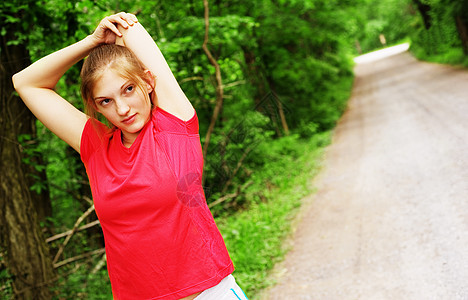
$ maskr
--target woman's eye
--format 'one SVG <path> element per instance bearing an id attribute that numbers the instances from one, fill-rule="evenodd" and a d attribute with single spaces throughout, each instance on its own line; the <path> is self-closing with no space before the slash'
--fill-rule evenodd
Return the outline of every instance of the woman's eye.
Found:
<path id="1" fill-rule="evenodd" d="M 104 106 L 110 103 L 111 100 L 109 99 L 105 99 L 101 101 L 100 104 L 100 105 Z"/>
<path id="2" fill-rule="evenodd" d="M 127 87 L 126 90 L 128 92 L 132 92 L 134 88 L 134 87 L 135 86 L 131 85 Z"/>

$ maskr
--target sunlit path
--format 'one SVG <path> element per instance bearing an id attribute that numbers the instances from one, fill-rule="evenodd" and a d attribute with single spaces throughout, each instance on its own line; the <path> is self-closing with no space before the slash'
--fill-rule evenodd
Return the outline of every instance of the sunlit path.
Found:
<path id="1" fill-rule="evenodd" d="M 278 284 L 270 290 L 266 299 L 468 299 L 468 71 L 445 66 L 419 62 L 405 52 L 357 65 L 356 70 L 357 77 L 349 107 L 336 128 L 332 145 L 328 149 L 324 168 L 315 183 L 318 190 L 304 212 L 293 239 L 293 249 L 275 271 Z"/>
<path id="2" fill-rule="evenodd" d="M 361 64 L 364 63 L 368 63 L 380 60 L 395 55 L 405 52 L 409 49 L 409 43 L 405 43 L 403 44 L 402 44 L 375 51 L 365 54 L 359 56 L 354 59 L 355 63 Z"/>

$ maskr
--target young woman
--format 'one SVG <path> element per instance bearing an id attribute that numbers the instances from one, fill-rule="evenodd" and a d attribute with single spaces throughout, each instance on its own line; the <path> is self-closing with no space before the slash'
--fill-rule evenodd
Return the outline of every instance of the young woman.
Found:
<path id="1" fill-rule="evenodd" d="M 201 183 L 203 164 L 196 112 L 181 89 L 156 44 L 132 14 L 120 13 L 104 18 L 92 34 L 80 41 L 45 57 L 13 76 L 14 87 L 29 108 L 49 129 L 79 152 L 85 165 L 90 182 L 97 214 L 100 220 L 105 238 L 108 270 L 115 299 L 247 299 L 231 275 L 234 269 L 224 243 L 206 203 Z M 55 92 L 54 87 L 67 69 L 87 55 L 81 74 L 82 82 L 81 88 L 88 115 L 78 110 Z M 98 112 L 109 121 L 110 129 L 95 119 Z"/>

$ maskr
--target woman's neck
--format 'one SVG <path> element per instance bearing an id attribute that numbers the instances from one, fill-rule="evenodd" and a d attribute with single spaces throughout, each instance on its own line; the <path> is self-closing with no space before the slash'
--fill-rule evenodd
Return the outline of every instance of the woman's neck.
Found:
<path id="1" fill-rule="evenodd" d="M 126 148 L 130 148 L 132 146 L 139 134 L 139 131 L 138 133 L 130 134 L 129 133 L 125 134 L 124 132 L 121 132 L 121 139 L 122 143 Z"/>

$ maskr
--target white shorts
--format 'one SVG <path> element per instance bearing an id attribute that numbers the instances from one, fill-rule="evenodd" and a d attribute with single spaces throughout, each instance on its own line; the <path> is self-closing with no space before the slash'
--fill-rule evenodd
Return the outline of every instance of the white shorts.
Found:
<path id="1" fill-rule="evenodd" d="M 234 277 L 231 275 L 226 276 L 221 282 L 211 288 L 204 290 L 201 294 L 197 296 L 194 300 L 248 300 L 245 294 L 242 290 L 237 284 Z"/>

